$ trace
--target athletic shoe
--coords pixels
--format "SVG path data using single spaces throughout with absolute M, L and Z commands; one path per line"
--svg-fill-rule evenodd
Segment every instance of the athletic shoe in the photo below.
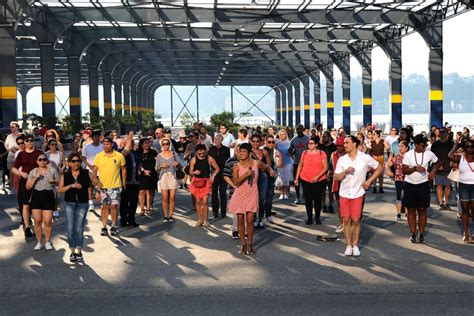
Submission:
M 70 262 L 76 262 L 77 260 L 76 253 L 72 252 L 69 257 Z
M 289 200 L 289 196 L 288 195 L 284 195 L 284 199 L 287 200 Z
M 419 234 L 418 238 L 418 242 L 420 243 L 424 243 L 425 242 L 424 235 L 425 234 Z
M 80 253 L 76 253 L 76 258 L 78 262 L 82 262 L 84 261 L 82 252 Z
M 399 221 L 403 220 L 402 219 L 401 214 L 397 214 L 396 216 L 396 220 Z
M 352 255 L 357 257 L 361 255 L 359 254 L 361 254 L 358 246 L 353 246 L 352 249 Z
M 45 243 L 45 248 L 47 251 L 55 249 L 53 247 L 53 246 L 50 241 L 49 241 Z
M 100 235 L 103 236 L 107 236 L 108 234 L 108 229 L 105 227 L 101 229 L 101 231 Z
M 296 198 L 294 202 L 294 204 L 299 204 L 300 202 L 299 198 Z
M 233 240 L 238 239 L 239 239 L 239 233 L 237 231 L 233 231 L 232 234 L 232 239 L 235 239 Z
M 254 222 L 253 225 L 254 223 L 254 228 L 257 228 L 258 224 L 257 220 L 256 222 L 255 220 Z
M 313 220 L 312 219 L 308 219 L 305 224 L 308 225 L 312 225 L 313 224 Z
M 345 256 L 352 256 L 353 252 L 353 247 L 349 246 L 346 246 L 346 249 L 344 253 Z
M 416 239 L 416 234 L 412 233 L 414 234 L 411 234 L 409 241 L 412 243 L 416 243 L 417 242 Z
M 94 212 L 95 210 L 95 208 L 93 204 L 89 204 L 89 212 Z
M 268 216 L 267 218 L 266 216 L 266 222 L 269 223 L 273 223 L 274 221 L 273 222 L 273 217 L 272 216 Z
M 32 231 L 31 227 L 26 227 L 24 231 L 25 237 L 33 237 L 34 235 L 33 231 Z
M 43 244 L 40 242 L 38 242 L 34 248 L 35 251 L 39 251 L 43 249 Z
M 342 225 L 341 225 L 336 228 L 335 233 L 343 233 L 344 229 Z
M 323 213 L 327 213 L 328 212 L 327 207 L 328 206 L 324 205 L 322 207 L 322 211 Z
M 279 196 L 279 200 L 283 200 L 284 199 L 284 195 L 283 194 Z
M 111 226 L 110 232 L 111 236 L 116 236 L 118 233 L 118 231 L 116 227 L 114 225 L 112 228 Z
M 260 219 L 257 224 L 257 228 L 262 229 L 266 228 L 265 227 L 263 222 L 264 221 Z

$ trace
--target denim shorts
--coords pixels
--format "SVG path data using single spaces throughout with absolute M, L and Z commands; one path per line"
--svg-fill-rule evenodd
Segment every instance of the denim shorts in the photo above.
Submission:
M 460 201 L 464 201 L 465 202 L 470 201 L 474 201 L 474 184 L 467 184 L 459 182 L 458 192 Z
M 437 186 L 441 185 L 442 186 L 449 186 L 452 184 L 450 179 L 448 179 L 448 175 L 444 175 L 440 174 L 439 175 L 435 175 L 434 181 L 434 185 Z

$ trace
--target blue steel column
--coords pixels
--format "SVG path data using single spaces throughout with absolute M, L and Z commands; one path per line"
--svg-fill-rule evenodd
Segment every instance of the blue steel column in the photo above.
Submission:
M 55 100 L 55 94 L 54 71 L 54 52 L 53 43 L 48 42 L 46 43 L 40 43 L 41 69 L 41 78 L 42 100 L 42 116 L 45 118 L 52 118 L 56 117 Z
M 76 118 L 75 123 L 74 129 L 79 131 L 82 114 L 81 105 L 81 66 L 79 56 L 68 56 L 68 65 L 69 87 L 69 93 L 70 115 Z
M 282 106 L 282 124 L 283 126 L 287 126 L 287 100 L 288 102 L 287 95 L 287 90 L 285 85 L 281 85 L 280 88 L 281 92 Z
M 326 78 L 327 103 L 327 129 L 330 129 L 334 127 L 334 82 L 333 69 L 333 65 L 330 65 L 330 66 L 321 71 L 323 72 Z
M 309 75 L 304 75 L 301 80 L 302 80 L 303 88 L 304 108 L 304 124 L 305 128 L 311 128 L 310 121 L 310 106 L 309 101 L 310 103 L 309 86 Z
M 321 124 L 321 93 L 320 78 L 320 74 L 319 70 L 309 74 L 313 82 L 313 86 L 314 90 L 313 92 L 314 96 L 314 125 Z
M 287 89 L 288 103 L 288 111 L 287 109 L 288 115 L 288 125 L 289 127 L 293 127 L 293 108 L 294 104 L 293 95 L 293 84 L 292 86 L 291 82 L 287 82 L 286 85 Z
M 443 126 L 443 27 L 442 23 L 440 23 L 423 30 L 421 34 L 429 47 L 429 72 L 430 92 L 429 96 L 430 102 L 430 126 L 435 126 L 439 127 Z
M 342 76 L 342 110 L 343 124 L 342 126 L 346 133 L 349 134 L 351 133 L 351 119 L 350 96 L 350 59 L 344 59 L 336 61 L 336 65 L 341 72 Z
M 8 25 L 4 26 L 0 26 L 0 47 L 2 48 L 0 52 L 0 64 L 1 68 L 0 75 L 0 126 L 8 128 L 11 121 L 16 121 L 18 117 L 17 108 L 17 98 L 16 75 L 16 54 L 15 31 L 13 27 Z
M 362 79 L 363 97 L 362 95 L 363 115 L 362 123 L 364 127 L 365 126 L 372 122 L 372 82 L 371 59 L 371 51 L 358 52 L 352 51 L 353 55 L 362 67 Z M 352 48 L 349 46 L 350 50 Z
M 272 88 L 275 92 L 275 118 L 277 125 L 281 125 L 281 113 L 282 115 L 281 108 L 281 98 L 280 89 L 276 86 Z
M 99 92 L 98 88 L 99 82 L 99 78 L 98 67 L 94 64 L 89 64 L 88 67 L 88 72 L 89 92 L 90 110 L 89 114 L 90 116 L 90 120 L 92 124 L 99 122 Z
M 295 92 L 294 94 L 295 98 L 295 125 L 301 124 L 301 100 L 300 85 L 300 81 L 298 78 L 291 82 L 293 82 L 293 84 Z

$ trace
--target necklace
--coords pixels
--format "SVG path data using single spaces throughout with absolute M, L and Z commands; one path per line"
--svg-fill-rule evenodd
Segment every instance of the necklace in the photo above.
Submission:
M 465 159 L 468 166 L 472 173 L 473 172 L 474 174 L 474 169 L 471 167 L 470 163 L 467 158 L 467 156 L 464 156 L 464 160 Z
M 424 155 L 424 151 L 422 154 L 422 159 L 420 165 L 417 161 L 416 151 L 414 151 L 415 161 L 415 162 L 417 166 L 421 166 L 423 165 Z

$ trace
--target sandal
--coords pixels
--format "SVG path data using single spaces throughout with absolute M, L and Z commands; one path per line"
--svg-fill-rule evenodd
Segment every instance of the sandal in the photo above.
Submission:
M 248 245 L 247 250 L 247 255 L 254 255 L 255 253 L 254 249 L 253 251 L 253 247 L 252 245 Z
M 145 216 L 145 210 L 141 210 L 139 214 L 139 216 Z
M 202 225 L 204 227 L 209 227 L 210 225 L 208 221 L 204 221 Z
M 199 227 L 202 226 L 202 221 L 200 220 L 198 220 L 195 225 L 195 227 Z
M 145 214 L 148 216 L 152 216 L 153 212 L 152 213 L 152 209 L 147 209 L 149 210 L 145 210 Z
M 241 254 L 246 255 L 247 253 L 247 246 L 244 244 L 245 245 L 241 245 L 240 255 Z
M 464 235 L 462 240 L 464 244 L 465 243 L 469 243 L 470 241 L 469 235 Z

